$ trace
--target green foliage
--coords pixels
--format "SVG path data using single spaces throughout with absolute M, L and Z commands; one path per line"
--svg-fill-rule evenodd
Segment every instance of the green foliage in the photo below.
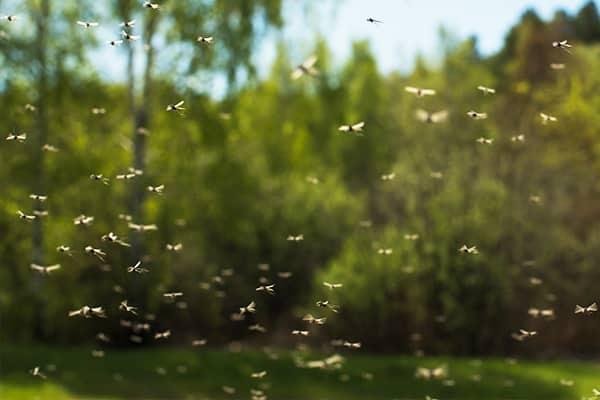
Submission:
M 574 20 L 574 27 L 576 35 L 578 38 L 586 42 L 594 42 L 600 40 L 600 18 L 597 7 L 594 1 L 590 0 L 587 4 L 580 9 Z
M 171 327 L 178 342 L 202 335 L 219 344 L 235 338 L 261 342 L 242 322 L 231 321 L 229 316 L 254 299 L 260 312 L 248 319 L 267 326 L 268 337 L 287 345 L 294 343 L 288 332 L 304 312 L 327 315 L 328 324 L 314 336 L 323 341 L 340 337 L 364 342 L 366 349 L 467 353 L 586 353 L 600 351 L 594 325 L 585 320 L 569 321 L 575 303 L 588 304 L 596 299 L 599 231 L 592 223 L 600 214 L 597 203 L 600 142 L 597 137 L 600 79 L 599 48 L 594 35 L 595 8 L 588 5 L 575 17 L 560 12 L 547 23 L 530 10 L 508 34 L 504 48 L 495 56 L 482 57 L 475 38 L 461 41 L 442 31 L 443 60 L 435 67 L 420 58 L 410 75 L 382 74 L 367 42 L 354 42 L 350 58 L 337 70 L 324 38 L 314 39 L 320 76 L 292 80 L 289 73 L 299 61 L 290 56 L 282 40 L 270 74 L 264 79 L 237 79 L 253 73 L 251 53 L 267 26 L 282 25 L 280 1 L 170 1 L 156 27 L 153 45 L 160 50 L 153 79 L 143 80 L 152 90 L 152 97 L 136 91 L 150 117 L 145 174 L 135 178 L 140 188 L 165 184 L 165 195 L 146 193 L 141 224 L 156 224 L 159 230 L 144 233 L 142 261 L 151 271 L 142 276 L 125 272 L 133 260 L 129 249 L 100 241 L 110 230 L 127 239 L 131 229 L 119 215 L 127 213 L 132 181 L 114 179 L 132 165 L 133 144 L 128 85 L 101 79 L 83 50 L 99 42 L 74 30 L 78 2 L 52 2 L 47 53 L 48 68 L 42 71 L 22 61 L 45 58 L 35 52 L 35 32 L 0 42 L 7 72 L 2 76 L 0 132 L 27 131 L 32 139 L 25 143 L 5 142 L 0 146 L 0 182 L 4 189 L 0 202 L 0 313 L 3 317 L 2 339 L 29 341 L 41 337 L 54 342 L 88 342 L 99 329 L 108 332 L 122 345 L 129 335 L 119 324 L 118 304 L 124 297 L 158 318 L 156 329 Z M 49 276 L 32 278 L 32 225 L 17 218 L 17 209 L 30 213 L 35 205 L 28 198 L 44 176 L 49 216 L 43 219 L 45 263 L 62 263 L 63 269 Z M 207 73 L 223 73 L 232 84 L 227 98 L 221 101 L 201 93 L 186 80 Z M 111 318 L 82 325 L 65 315 L 84 304 L 105 305 Z M 427 125 L 415 118 L 416 109 L 449 111 L 448 121 Z M 540 335 L 525 348 L 509 336 L 520 328 L 540 329 Z M 142 14 L 127 1 L 117 1 L 110 21 Z M 558 321 L 531 320 L 527 307 L 555 308 Z M 553 40 L 578 37 L 587 43 L 577 43 L 572 56 L 550 46 Z M 404 91 L 406 85 L 435 88 L 437 95 L 418 99 Z M 47 127 L 47 142 L 61 151 L 38 156 L 41 126 Z M 315 300 L 327 299 L 342 307 L 338 316 L 313 307 Z M 365 121 L 364 135 L 342 134 L 338 126 Z M 109 252 L 106 264 L 83 252 L 87 244 Z M 163 107 L 177 99 L 185 99 L 186 114 L 166 113 Z M 275 282 L 277 296 L 267 296 L 254 291 L 259 282 Z M 183 291 L 185 304 L 165 303 L 164 291 Z M 74 226 L 72 219 L 83 213 L 96 217 L 91 227 Z M 194 37 L 214 34 L 215 47 L 199 47 Z M 31 1 L 20 5 L 34 21 L 40 3 Z M 487 120 L 472 121 L 465 114 L 472 109 L 490 114 Z M 43 105 L 45 118 L 24 108 L 28 102 Z M 477 246 L 480 255 L 466 255 L 457 250 L 464 244 Z M 111 177 L 110 186 L 88 179 L 92 173 Z M 539 112 L 557 116 L 559 122 L 542 125 Z M 182 242 L 184 247 L 179 253 L 165 251 L 166 244 Z M 57 245 L 72 246 L 73 258 L 55 251 Z M 322 281 L 344 283 L 343 289 L 328 291 Z M 482 95 L 477 85 L 497 88 L 496 95 Z M 566 70 L 550 70 L 550 62 L 565 62 Z M 567 321 L 574 327 L 545 335 Z M 288 235 L 304 235 L 303 242 L 286 241 Z M 475 142 L 479 137 L 494 139 L 492 146 Z M 93 107 L 106 108 L 106 114 L 92 114 Z M 282 279 L 277 272 L 292 272 L 291 279 Z M 531 285 L 531 278 L 542 279 L 543 285 Z M 258 264 L 270 264 L 269 271 L 257 269 Z M 510 139 L 524 133 L 525 142 Z M 418 332 L 421 341 L 409 341 Z

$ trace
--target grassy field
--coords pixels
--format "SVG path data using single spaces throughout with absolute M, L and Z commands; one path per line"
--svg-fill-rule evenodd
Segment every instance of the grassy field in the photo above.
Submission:
M 263 387 L 270 399 L 300 399 L 304 400 L 333 399 L 355 400 L 380 399 L 425 399 L 426 395 L 442 400 L 451 399 L 471 400 L 514 399 L 578 399 L 591 396 L 593 387 L 600 387 L 600 364 L 577 362 L 554 362 L 544 363 L 518 362 L 514 364 L 501 359 L 478 360 L 447 358 L 418 358 L 402 356 L 373 356 L 354 353 L 346 357 L 342 368 L 335 370 L 301 369 L 295 366 L 291 353 L 280 352 L 275 359 L 260 352 L 231 353 L 223 351 L 202 349 L 196 350 L 168 348 L 134 351 L 107 350 L 104 358 L 93 358 L 89 349 L 11 347 L 0 349 L 0 398 L 4 400 L 21 399 L 200 399 L 251 399 L 250 389 Z M 455 386 L 446 386 L 440 381 L 427 381 L 414 378 L 416 367 L 434 367 L 445 365 Z M 40 365 L 49 378 L 45 380 L 29 375 L 27 370 Z M 252 379 L 250 373 L 267 370 L 269 374 L 263 379 Z M 222 386 L 234 387 L 237 391 L 233 395 L 224 393 Z M 560 379 L 574 380 L 573 386 L 561 385 Z M 316 354 L 305 359 L 320 359 Z

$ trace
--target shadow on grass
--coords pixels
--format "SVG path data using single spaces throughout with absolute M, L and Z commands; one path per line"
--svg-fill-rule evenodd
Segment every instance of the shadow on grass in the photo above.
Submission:
M 332 371 L 300 369 L 296 367 L 289 353 L 281 353 L 277 360 L 258 352 L 230 353 L 223 351 L 200 349 L 186 350 L 171 348 L 122 351 L 108 349 L 104 358 L 92 358 L 90 350 L 61 348 L 37 348 L 21 347 L 9 348 L 5 346 L 0 352 L 0 396 L 3 400 L 40 397 L 54 400 L 74 398 L 137 399 L 227 399 L 250 398 L 250 389 L 264 389 L 270 399 L 352 400 L 383 399 L 424 399 L 426 395 L 441 399 L 481 400 L 506 399 L 574 399 L 592 391 L 586 386 L 560 386 L 560 378 L 589 381 L 600 375 L 600 368 L 596 366 L 564 363 L 511 365 L 501 360 L 489 360 L 479 363 L 464 359 L 421 359 L 406 357 L 351 355 L 341 369 Z M 446 386 L 440 381 L 417 380 L 413 375 L 417 366 L 433 367 L 446 364 L 454 386 Z M 27 371 L 37 365 L 41 366 L 49 378 L 44 380 L 29 375 Z M 252 379 L 250 373 L 267 370 L 269 374 L 263 379 Z M 233 395 L 224 394 L 222 386 L 234 387 L 237 392 Z M 55 371 L 47 370 L 52 364 L 56 367 Z

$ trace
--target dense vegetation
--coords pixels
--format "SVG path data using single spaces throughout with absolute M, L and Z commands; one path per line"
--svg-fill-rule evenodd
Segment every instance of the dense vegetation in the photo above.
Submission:
M 77 19 L 97 17 L 92 6 L 87 17 L 75 1 L 32 0 L 20 3 L 23 25 L 2 23 L 0 91 L 0 132 L 28 132 L 27 142 L 5 141 L 0 146 L 0 233 L 0 292 L 1 338 L 2 342 L 90 343 L 99 330 L 108 333 L 117 343 L 126 344 L 129 332 L 119 324 L 118 304 L 124 299 L 157 317 L 154 330 L 172 329 L 172 343 L 187 343 L 198 336 L 218 345 L 234 340 L 291 345 L 298 341 L 289 331 L 305 326 L 300 317 L 309 312 L 330 317 L 306 342 L 317 345 L 339 337 L 363 342 L 363 349 L 468 354 L 591 355 L 600 353 L 597 319 L 572 315 L 575 304 L 587 305 L 600 298 L 598 259 L 600 255 L 599 153 L 600 99 L 600 21 L 592 1 L 575 16 L 559 12 L 548 22 L 529 10 L 511 30 L 499 53 L 482 57 L 475 37 L 461 42 L 445 31 L 439 36 L 445 52 L 439 65 L 418 59 L 411 74 L 381 74 L 367 42 L 355 42 L 351 57 L 342 64 L 332 61 L 326 38 L 314 40 L 320 76 L 293 81 L 289 74 L 306 54 L 290 54 L 290 44 L 281 42 L 272 69 L 265 79 L 256 78 L 250 53 L 266 28 L 283 25 L 280 1 L 176 1 L 156 15 L 132 8 L 133 1 L 113 1 L 111 14 L 102 14 L 102 23 L 118 35 L 120 21 L 137 17 L 143 42 L 153 44 L 144 52 L 138 44 L 109 50 L 131 61 L 122 81 L 107 80 L 94 66 L 94 53 L 110 39 L 75 25 Z M 228 77 L 228 95 L 217 100 L 198 83 L 203 76 L 222 73 Z M 105 306 L 110 319 L 84 321 L 67 318 L 67 312 L 85 304 Z M 49 195 L 43 206 L 50 214 L 31 223 L 18 218 L 17 209 L 29 213 L 40 205 L 28 198 L 32 192 Z M 418 108 L 449 111 L 448 121 L 437 124 L 422 123 L 414 117 Z M 245 322 L 230 321 L 230 315 L 254 299 L 259 311 Z M 42 277 L 30 270 L 30 262 L 63 265 L 58 272 Z M 157 224 L 158 230 L 138 234 L 118 215 L 128 213 L 136 224 Z M 100 237 L 111 230 L 132 243 L 132 249 L 102 242 Z M 418 99 L 403 90 L 407 85 L 434 88 L 438 95 Z M 363 136 L 339 133 L 339 124 L 366 122 Z M 534 319 L 527 313 L 530 307 L 555 309 L 555 320 Z M 540 332 L 526 343 L 512 340 L 510 334 L 521 328 Z M 342 307 L 337 315 L 316 307 L 315 302 L 327 298 Z M 89 244 L 108 252 L 105 264 L 82 251 Z M 182 115 L 165 112 L 166 105 L 184 98 L 187 111 Z M 276 283 L 275 297 L 255 292 L 260 281 Z M 214 47 L 195 44 L 195 37 L 207 31 L 215 35 Z M 114 179 L 132 166 L 145 172 L 131 181 Z M 165 303 L 162 293 L 182 290 L 184 303 Z M 96 217 L 90 227 L 74 226 L 73 219 L 82 213 Z M 574 44 L 572 55 L 551 46 L 553 41 L 567 39 Z M 151 272 L 141 275 L 126 272 L 139 258 Z M 465 114 L 471 109 L 488 113 L 489 119 L 474 122 Z M 463 244 L 476 245 L 480 253 L 474 257 L 457 251 Z M 164 195 L 146 192 L 146 186 L 165 184 Z M 555 115 L 559 121 L 543 125 L 539 112 Z M 110 177 L 109 186 L 90 179 L 90 173 Z M 343 282 L 343 289 L 329 291 L 321 282 Z M 181 252 L 165 251 L 166 243 L 184 243 Z M 247 331 L 254 322 L 267 327 L 266 334 Z M 55 251 L 60 244 L 72 247 L 73 257 Z M 477 85 L 493 87 L 498 93 L 483 96 Z M 304 235 L 304 241 L 286 241 L 287 235 Z M 550 63 L 565 63 L 565 70 L 550 69 Z M 54 145 L 59 152 L 41 151 L 44 144 Z M 479 137 L 495 139 L 491 145 L 477 143 Z M 283 271 L 294 274 L 287 280 L 277 276 Z

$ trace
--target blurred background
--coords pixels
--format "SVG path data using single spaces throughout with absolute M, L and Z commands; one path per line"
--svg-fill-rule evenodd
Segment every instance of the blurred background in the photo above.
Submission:
M 600 352 L 598 323 L 572 314 L 576 304 L 587 305 L 600 299 L 599 155 L 600 151 L 600 19 L 595 1 L 415 1 L 377 1 L 189 0 L 163 1 L 159 11 L 145 9 L 139 1 L 0 0 L 1 14 L 17 14 L 17 21 L 0 23 L 0 133 L 28 133 L 26 142 L 6 141 L 0 145 L 0 289 L 1 343 L 92 344 L 99 330 L 111 336 L 114 346 L 141 346 L 129 341 L 131 332 L 120 320 L 150 321 L 153 331 L 140 334 L 149 345 L 155 332 L 171 329 L 170 344 L 186 344 L 200 336 L 216 347 L 232 343 L 294 347 L 304 314 L 329 315 L 327 324 L 312 331 L 305 343 L 320 349 L 336 337 L 359 341 L 367 352 L 473 355 L 526 355 L 532 357 L 592 357 Z M 68 312 L 87 304 L 104 306 L 110 318 L 85 321 L 67 317 Z M 292 80 L 291 71 L 314 53 L 319 76 Z M 111 47 L 109 40 L 121 40 L 121 22 L 135 19 L 136 40 Z M 415 118 L 418 109 L 449 112 L 445 122 L 430 125 Z M 510 336 L 520 328 L 544 332 L 525 345 Z M 363 136 L 339 133 L 338 125 L 365 121 Z M 41 276 L 30 269 L 30 264 L 62 264 L 60 271 Z M 258 311 L 241 322 L 231 316 L 254 299 Z M 116 309 L 123 298 L 140 308 L 138 317 L 125 316 Z M 419 99 L 404 90 L 405 86 L 433 88 L 437 95 Z M 555 320 L 531 317 L 528 308 L 554 309 Z M 111 230 L 133 246 L 123 247 L 100 240 Z M 341 306 L 336 316 L 314 306 L 317 299 Z M 107 252 L 105 263 L 83 251 L 88 244 Z M 551 46 L 557 39 L 573 43 L 572 55 Z M 471 109 L 488 113 L 489 119 L 474 122 L 465 114 Z M 474 257 L 457 251 L 464 244 L 477 246 L 480 253 Z M 165 112 L 166 106 L 184 100 L 185 113 Z M 275 283 L 275 296 L 256 292 L 257 286 Z M 137 233 L 129 224 L 155 224 L 158 229 Z M 40 214 L 32 223 L 18 218 L 17 210 Z M 95 218 L 89 226 L 73 224 L 81 213 Z M 130 167 L 144 172 L 132 179 L 118 180 Z M 140 259 L 148 274 L 126 272 Z M 184 292 L 175 302 L 164 301 L 164 292 Z M 539 112 L 556 116 L 559 122 L 543 124 Z M 496 95 L 482 95 L 477 85 L 496 88 Z M 43 204 L 27 197 L 34 192 L 49 196 Z M 147 191 L 148 186 L 166 185 L 162 195 Z M 99 27 L 83 28 L 77 21 L 99 21 Z M 212 45 L 196 42 L 200 35 L 214 37 Z M 267 329 L 265 334 L 247 329 L 256 322 Z M 90 174 L 103 174 L 109 185 L 90 179 Z M 344 283 L 342 289 L 328 290 L 324 282 Z M 478 137 L 494 138 L 492 145 L 476 143 Z M 57 252 L 60 245 L 70 246 L 73 255 Z M 167 244 L 183 244 L 180 251 L 167 251 Z M 287 241 L 289 236 L 303 235 L 303 241 Z M 367 23 L 368 16 L 384 23 Z

